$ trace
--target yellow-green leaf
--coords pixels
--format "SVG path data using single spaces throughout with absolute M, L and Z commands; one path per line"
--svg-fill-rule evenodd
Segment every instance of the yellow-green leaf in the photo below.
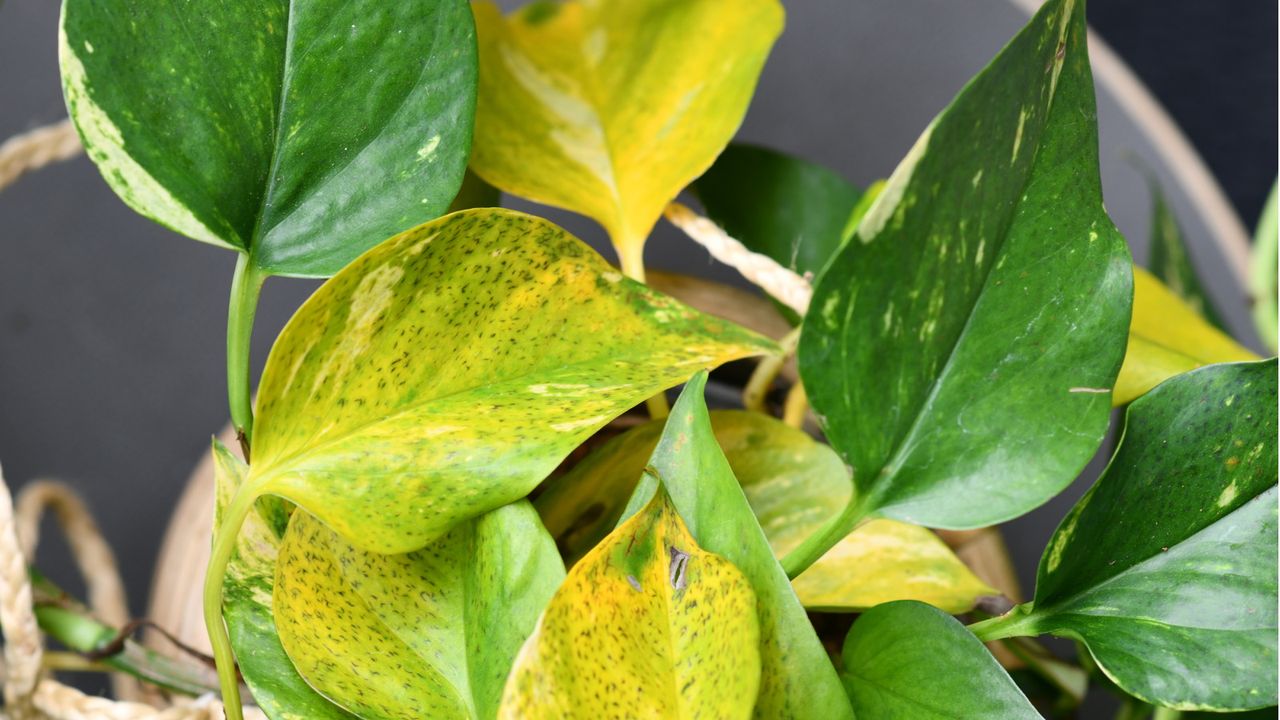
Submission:
M 483 178 L 506 192 L 587 215 L 606 227 L 627 269 L 639 267 L 645 239 L 667 203 L 710 166 L 740 125 L 766 57 L 783 25 L 783 10 L 777 0 L 581 0 L 561 3 L 536 2 L 505 17 L 491 1 L 474 4 L 481 64 L 472 166 Z
M 1113 404 L 1118 406 L 1127 404 L 1170 377 L 1211 363 L 1257 360 L 1257 356 L 1211 325 L 1148 271 L 1135 266 L 1133 312 L 1126 354 L 1113 394 Z
M 499 717 L 524 720 L 583 718 L 750 718 L 760 684 L 759 630 L 755 596 L 745 576 L 726 559 L 700 549 L 662 491 L 645 508 L 620 526 L 576 565 L 548 606 L 537 629 L 521 651 L 505 689 Z
M 248 492 L 279 494 L 308 510 L 354 545 L 373 552 L 408 552 L 424 546 L 461 522 L 523 497 L 581 442 L 620 413 L 703 368 L 773 349 L 773 343 L 724 321 L 705 316 L 620 275 L 585 244 L 545 220 L 507 210 L 479 209 L 456 213 L 394 237 L 362 256 L 321 287 L 290 321 L 270 354 L 260 388 Z
M 281 547 L 276 568 L 275 623 L 284 647 L 298 672 L 320 693 L 366 720 L 402 720 L 494 717 L 507 675 L 521 646 L 534 630 L 538 617 L 564 578 L 564 568 L 554 545 L 529 504 L 523 501 L 487 513 L 417 552 L 389 555 L 359 551 L 307 513 L 295 512 Z
M 278 548 L 289 519 L 282 502 L 274 498 L 260 498 L 245 519 L 224 579 L 225 619 L 230 639 L 239 659 L 239 669 L 259 708 L 272 720 L 351 720 L 350 715 L 313 690 L 298 673 L 282 646 L 275 626 L 272 597 Z M 215 521 L 219 520 L 248 473 L 248 467 L 215 439 L 213 446 L 216 489 Z
M 792 583 L 805 607 L 835 610 L 859 610 L 894 600 L 911 599 L 927 602 L 951 613 L 970 610 L 979 596 L 998 594 L 970 571 L 935 534 L 926 529 L 897 521 L 878 519 L 857 528 Z M 716 438 L 777 556 L 785 555 L 847 505 L 852 489 L 847 469 L 832 448 L 814 441 L 809 435 L 768 416 L 747 411 L 716 411 L 709 413 Z M 563 476 L 551 482 L 535 502 L 548 528 L 571 558 L 593 546 L 615 524 L 662 435 L 663 423 L 654 422 L 633 429 L 602 446 Z

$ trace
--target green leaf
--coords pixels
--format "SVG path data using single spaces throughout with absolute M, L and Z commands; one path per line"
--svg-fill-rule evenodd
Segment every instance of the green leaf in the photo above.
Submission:
M 789 571 L 801 569 L 862 519 L 874 513 L 925 526 L 959 529 L 989 525 L 1026 513 L 1069 484 L 1099 446 L 1108 424 L 1110 391 L 1123 353 L 1131 291 L 1128 250 L 1103 210 L 1098 175 L 1095 107 L 1087 53 L 1083 1 L 1051 0 L 931 124 L 895 172 L 856 230 L 817 281 L 799 345 L 800 375 L 831 443 L 853 467 L 859 505 L 834 522 L 822 538 L 786 560 Z
M 275 585 L 276 624 L 283 644 L 298 671 L 320 692 L 365 719 L 494 718 L 505 682 L 520 647 L 533 632 L 538 618 L 564 577 L 564 568 L 552 541 L 529 504 L 523 501 L 497 509 L 461 526 L 434 544 L 410 554 L 388 555 L 359 551 L 306 512 L 294 512 L 280 550 Z
M 1171 377 L 1212 363 L 1257 360 L 1257 356 L 1212 325 L 1149 272 L 1135 266 L 1133 309 L 1125 358 L 1115 384 L 1112 399 L 1115 406 L 1125 405 Z
M 441 214 L 458 190 L 470 150 L 476 89 L 477 61 L 474 23 L 466 0 L 409 0 L 394 3 L 278 0 L 205 4 L 158 2 L 103 3 L 96 0 L 65 0 L 60 40 L 62 80 L 68 108 L 89 153 L 108 183 L 134 210 L 188 237 L 249 252 L 256 268 L 272 274 L 318 277 L 331 275 L 375 242 Z
M 507 210 L 481 209 L 457 213 L 396 236 L 359 258 L 320 288 L 288 323 L 269 355 L 258 396 L 250 492 L 280 495 L 303 507 L 360 549 L 391 553 L 417 550 L 461 522 L 523 497 L 580 443 L 625 410 L 701 369 L 732 359 L 775 351 L 773 343 L 731 324 L 701 314 L 620 275 L 586 245 L 545 220 Z
M 954 618 L 927 605 L 910 600 L 881 605 L 860 616 L 851 629 L 843 648 L 844 680 L 857 716 L 866 720 L 986 720 L 994 717 L 1003 720 L 1040 720 L 1040 715 L 985 647 Z
M 1277 194 L 1280 189 L 1280 183 L 1273 187 L 1255 231 L 1255 239 L 1251 261 L 1251 292 L 1255 324 L 1262 340 L 1273 352 L 1277 349 L 1277 327 L 1278 323 L 1277 308 L 1277 238 L 1280 230 L 1280 201 Z
M 814 441 L 809 435 L 761 413 L 741 411 L 710 411 L 714 435 L 776 555 L 786 554 L 847 504 L 852 488 L 846 468 L 831 448 Z M 926 529 L 890 520 L 876 520 L 858 528 L 792 583 L 804 607 L 843 611 L 863 609 L 892 600 L 917 599 L 957 613 L 970 610 L 978 597 L 997 594 L 973 575 L 938 537 Z M 615 524 L 664 432 L 662 421 L 638 426 L 604 444 L 567 473 L 551 481 L 534 502 L 560 547 L 572 558 L 596 544 Z
M 1062 522 L 1041 560 L 1034 603 L 989 623 L 997 635 L 1048 633 L 1082 640 L 1103 671 L 1126 692 L 1145 701 L 1181 709 L 1244 710 L 1277 704 L 1277 365 L 1274 359 L 1265 362 L 1213 365 L 1171 379 L 1129 406 L 1123 440 L 1106 472 Z
M 523 720 L 614 717 L 643 718 L 749 718 L 761 683 L 756 601 L 746 577 L 728 560 L 700 548 L 665 496 L 661 492 L 639 513 L 619 527 L 571 570 L 563 586 L 557 591 L 511 672 L 498 717 Z
M 475 4 L 481 66 L 473 166 L 482 177 L 506 192 L 583 214 L 605 226 L 629 274 L 640 268 L 644 242 L 667 203 L 709 167 L 740 125 L 767 54 L 783 25 L 783 10 L 777 0 L 585 0 L 559 3 L 535 2 L 505 17 L 492 1 Z
M 838 677 L 805 612 L 774 555 L 723 452 L 717 444 L 703 396 L 707 377 L 704 371 L 691 378 L 668 417 L 665 429 L 649 463 L 695 540 L 703 549 L 723 555 L 746 575 L 756 595 L 760 627 L 761 685 L 755 711 L 756 718 L 818 718 L 825 720 L 853 717 Z M 658 481 L 647 471 L 623 514 L 628 518 L 647 504 L 658 489 Z
M 768 149 L 734 142 L 728 146 L 712 166 L 693 186 L 710 219 L 751 250 L 768 256 L 797 273 L 817 275 L 841 244 L 844 228 L 862 194 L 857 188 L 826 167 Z M 800 318 L 790 309 L 779 306 L 794 326 Z
M 1152 227 L 1149 266 L 1153 274 L 1157 277 L 1195 312 L 1216 328 L 1223 329 L 1223 324 L 1214 307 L 1211 299 L 1204 290 L 1188 252 L 1182 230 L 1155 177 L 1148 174 L 1148 181 L 1153 201 Z
M 263 497 L 246 518 L 224 578 L 224 616 L 232 644 L 239 659 L 239 669 L 259 708 L 272 720 L 295 720 L 299 718 L 322 720 L 345 720 L 353 717 L 314 691 L 298 673 L 281 644 L 274 621 L 272 596 L 279 545 L 288 522 L 288 515 L 277 501 Z M 213 445 L 216 488 L 215 527 L 248 472 L 248 467 L 215 439 Z

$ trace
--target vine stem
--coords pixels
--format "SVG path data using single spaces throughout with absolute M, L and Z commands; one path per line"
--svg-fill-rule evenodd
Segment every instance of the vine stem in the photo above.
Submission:
M 782 352 L 776 355 L 766 356 L 760 360 L 743 391 L 743 404 L 746 409 L 766 413 L 765 402 L 767 393 L 781 371 L 786 361 L 794 352 L 799 340 L 800 328 L 796 327 L 778 342 Z
M 860 501 L 855 495 L 841 512 L 807 538 L 781 560 L 781 565 L 790 579 L 794 579 L 807 569 L 833 547 L 866 520 L 869 519 L 865 501 Z
M 1038 635 L 1038 631 L 1034 628 L 1035 618 L 1030 604 L 1016 606 L 1006 614 L 984 620 L 967 626 L 968 630 L 984 643 L 1016 637 L 1032 637 Z
M 239 682 L 234 655 L 222 613 L 224 577 L 228 563 L 236 548 L 236 542 L 240 529 L 259 494 L 247 483 L 239 488 L 227 509 L 215 537 L 203 590 L 203 613 L 217 669 L 227 720 L 243 720 L 239 689 Z
M 238 257 L 233 277 L 228 308 L 227 333 L 227 384 L 230 413 L 245 460 L 249 460 L 253 423 L 250 371 L 250 352 L 252 333 L 259 298 L 265 276 L 253 266 L 247 253 L 241 253 Z
M 643 257 L 645 238 L 634 238 L 617 236 L 615 246 L 619 255 L 620 268 L 625 276 L 640 283 L 646 283 L 646 275 Z M 663 419 L 669 415 L 670 409 L 665 393 L 659 393 L 646 400 L 646 406 L 652 419 Z

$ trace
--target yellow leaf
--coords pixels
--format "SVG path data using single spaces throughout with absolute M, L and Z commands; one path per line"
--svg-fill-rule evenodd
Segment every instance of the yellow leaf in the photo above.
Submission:
M 526 720 L 580 718 L 749 718 L 760 684 L 759 630 L 754 595 L 746 577 L 726 559 L 700 549 L 662 491 L 644 509 L 620 526 L 577 564 L 550 602 L 536 630 L 520 652 L 506 686 L 498 717 Z
M 1212 363 L 1257 360 L 1257 356 L 1211 325 L 1148 271 L 1135 266 L 1133 312 L 1126 355 L 1113 394 L 1113 405 L 1118 406 L 1127 404 L 1170 377 Z
M 486 181 L 510 193 L 584 214 L 600 222 L 609 233 L 629 276 L 641 276 L 643 243 L 668 201 L 709 167 L 740 125 L 766 57 L 783 25 L 783 10 L 777 0 L 581 0 L 561 3 L 536 2 L 505 17 L 493 2 L 474 4 L 481 65 L 472 166 Z
M 893 600 L 911 599 L 923 601 L 952 613 L 970 610 L 979 596 L 998 594 L 970 571 L 932 531 L 892 520 L 876 520 L 861 527 L 841 541 L 792 584 L 805 607 L 833 610 L 860 610 Z M 715 411 L 710 414 L 716 438 L 778 558 L 782 557 L 846 506 L 853 489 L 844 464 L 831 448 L 815 441 L 805 433 L 760 413 L 741 411 Z M 546 526 L 569 556 L 594 544 L 616 521 L 662 433 L 661 421 L 637 427 L 604 445 L 565 475 L 551 482 L 536 503 Z

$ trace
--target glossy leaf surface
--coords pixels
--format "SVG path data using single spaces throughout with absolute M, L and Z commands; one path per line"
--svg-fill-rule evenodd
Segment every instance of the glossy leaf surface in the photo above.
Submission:
M 1009 620 L 1025 632 L 1053 633 L 1083 640 L 1105 673 L 1127 692 L 1146 701 L 1186 709 L 1241 710 L 1277 704 L 1277 519 L 1277 368 L 1275 359 L 1266 362 L 1214 365 L 1171 379 L 1129 406 L 1124 438 L 1105 474 L 1068 515 L 1051 540 L 1040 565 L 1034 607 L 1023 619 L 1017 609 Z
M 507 675 L 522 644 L 533 632 L 539 616 L 564 577 L 564 568 L 553 544 L 529 503 L 522 501 L 485 514 L 419 551 L 396 556 L 359 551 L 304 511 L 294 513 L 279 554 L 275 599 L 280 639 L 297 669 L 319 691 L 364 719 L 494 718 Z
M 847 504 L 852 490 L 847 470 L 834 451 L 800 431 L 764 414 L 742 411 L 713 411 L 709 413 L 715 437 L 776 555 L 783 556 Z M 970 610 L 978 597 L 998 594 L 975 577 L 938 537 L 926 529 L 891 520 L 876 520 L 859 527 L 792 583 L 804 607 L 852 611 L 899 599 L 919 599 L 954 613 Z M 652 422 L 633 429 L 603 445 L 563 476 L 552 481 L 535 503 L 562 549 L 571 557 L 593 546 L 615 523 L 662 436 L 663 422 Z
M 288 523 L 288 517 L 279 502 L 265 498 L 260 500 L 246 518 L 237 540 L 237 548 L 228 565 L 224 581 L 224 618 L 239 661 L 239 669 L 258 706 L 271 720 L 299 720 L 303 718 L 322 720 L 345 720 L 353 717 L 313 690 L 297 672 L 281 644 L 273 617 L 274 576 L 280 543 Z M 215 528 L 221 521 L 221 516 L 248 472 L 247 466 L 215 439 L 213 448 L 216 488 Z
M 712 166 L 692 187 L 710 219 L 751 250 L 766 255 L 799 274 L 816 276 L 840 246 L 844 230 L 862 194 L 856 187 L 826 167 L 762 147 L 733 143 L 723 152 Z M 794 312 L 783 308 L 794 325 L 799 321 Z
M 1127 246 L 1102 209 L 1097 157 L 1096 114 L 1086 44 L 1083 2 L 1051 0 L 932 123 L 896 170 L 858 228 L 817 281 L 799 347 L 801 376 L 830 441 L 853 467 L 861 506 L 850 518 L 874 513 L 922 525 L 955 529 L 982 526 L 1009 519 L 1038 506 L 1069 483 L 1097 449 L 1108 424 L 1110 391 L 1122 356 L 1131 292 Z
M 858 717 L 870 720 L 1040 720 L 1040 716 L 1006 672 L 983 645 L 955 619 L 941 611 L 919 602 L 903 601 L 878 606 L 860 616 L 851 629 L 843 648 L 843 678 Z
M 66 0 L 59 51 L 67 106 L 89 153 L 110 186 L 136 211 L 188 237 L 249 252 L 256 266 L 274 275 L 329 276 L 376 242 L 442 213 L 458 190 L 469 155 L 475 102 L 477 63 L 474 24 L 465 0 L 408 0 L 395 3 L 280 0 L 214 3 L 104 3 L 93 0 Z
M 777 0 L 584 0 L 558 3 L 535 2 L 504 17 L 493 2 L 475 4 L 480 51 L 481 72 L 473 166 L 482 177 L 506 192 L 587 215 L 604 225 L 626 265 L 641 255 L 644 242 L 666 204 L 710 166 L 740 125 L 768 51 L 783 27 L 783 10 Z
M 646 508 L 618 528 L 571 570 L 564 584 L 551 601 L 534 634 L 521 651 L 506 688 L 499 717 L 523 720 L 614 717 L 655 718 L 749 718 L 760 683 L 759 629 L 753 593 L 747 579 L 730 561 L 700 548 L 664 495 L 660 493 Z
M 703 368 L 736 358 L 771 351 L 772 343 L 728 323 L 705 316 L 620 275 L 586 245 L 549 222 L 512 211 L 485 209 L 457 213 L 394 237 L 360 258 L 319 289 L 286 326 L 268 358 L 259 393 L 250 483 L 257 492 L 281 495 L 304 507 L 358 547 L 376 552 L 407 552 L 421 547 L 463 521 L 523 497 L 581 442 L 623 411 Z
M 1127 404 L 1170 377 L 1211 363 L 1256 360 L 1257 356 L 1214 327 L 1155 277 L 1139 267 L 1134 267 L 1134 299 L 1127 351 L 1113 394 L 1113 402 L 1116 406 Z
M 707 550 L 722 554 L 746 575 L 756 595 L 760 632 L 761 687 L 755 710 L 755 717 L 835 720 L 853 717 L 838 677 L 805 612 L 774 555 L 723 452 L 717 444 L 704 399 L 706 372 L 695 375 L 686 385 L 668 417 L 665 430 L 649 462 L 696 541 Z M 658 489 L 658 481 L 647 472 L 629 501 L 624 517 L 637 512 Z

